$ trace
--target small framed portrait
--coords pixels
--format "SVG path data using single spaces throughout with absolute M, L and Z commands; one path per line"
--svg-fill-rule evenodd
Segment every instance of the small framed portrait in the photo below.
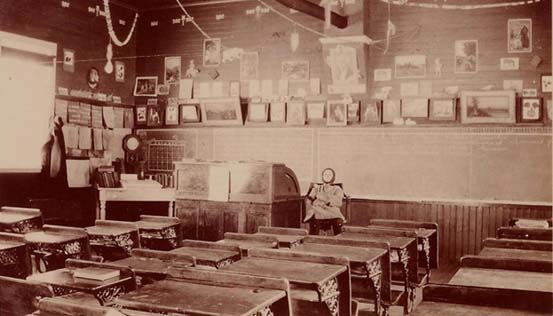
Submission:
M 282 67 L 281 78 L 282 79 L 290 81 L 305 81 L 309 80 L 309 61 L 283 61 L 281 67 Z
M 135 110 L 136 116 L 136 120 L 135 118 L 136 124 L 137 125 L 146 125 L 147 123 L 147 106 L 136 106 Z
M 170 91 L 170 85 L 168 84 L 158 84 L 157 87 L 157 95 L 169 95 Z
M 349 103 L 347 105 L 347 120 L 348 124 L 351 124 L 358 123 L 360 119 L 360 106 L 359 101 L 355 102 Z
M 248 121 L 251 122 L 267 122 L 268 120 L 268 111 L 269 105 L 266 103 L 249 103 L 248 106 Z
M 347 125 L 347 103 L 341 100 L 336 100 L 334 101 L 327 101 L 327 126 L 343 126 Z
M 542 93 L 552 93 L 553 91 L 553 75 L 549 74 L 545 74 L 541 75 L 541 89 Z
M 134 96 L 157 96 L 156 92 L 157 88 L 158 77 L 156 76 L 148 76 L 146 77 L 136 77 L 134 93 Z
M 456 110 L 455 112 L 456 104 L 456 98 L 443 98 L 441 99 L 431 99 L 429 109 L 429 120 L 446 121 L 452 121 L 456 119 Z
M 361 123 L 364 125 L 378 125 L 382 123 L 382 104 L 381 100 L 371 99 L 373 100 L 363 100 L 361 103 Z
M 532 52 L 532 19 L 508 19 L 508 53 L 528 53 Z
M 306 103 L 307 115 L 307 123 L 310 124 L 324 123 L 325 121 L 325 113 L 326 103 L 322 101 L 312 101 Z
M 125 82 L 125 66 L 124 62 L 120 61 L 115 61 L 115 81 L 118 82 Z
M 161 126 L 163 121 L 163 112 L 161 107 L 159 106 L 148 106 L 147 109 L 148 109 L 147 120 L 147 126 Z
M 553 100 L 551 99 L 547 99 L 546 102 L 545 110 L 547 115 L 547 122 L 550 123 L 553 121 Z
M 259 57 L 258 52 L 243 52 L 240 57 L 240 80 L 244 81 L 247 80 L 254 80 L 258 79 L 259 71 L 258 67 L 259 61 Z
M 306 117 L 305 105 L 304 101 L 289 101 L 286 105 L 286 125 L 305 125 Z
M 416 118 L 424 118 L 428 117 L 428 99 L 418 98 L 408 98 L 401 100 L 401 116 L 405 118 L 405 117 Z
M 221 38 L 211 38 L 209 39 L 204 39 L 203 44 L 203 67 L 216 67 L 220 65 L 221 61 Z
M 177 84 L 180 82 L 181 74 L 181 57 L 179 56 L 175 56 L 173 57 L 165 57 L 164 72 L 165 73 L 164 78 L 164 84 Z
M 477 73 L 478 69 L 478 40 L 456 40 L 454 50 L 455 56 L 454 73 L 464 74 L 473 73 Z
M 405 56 L 396 56 L 394 60 L 395 64 L 395 79 L 410 78 L 420 78 L 425 77 L 426 73 L 426 55 L 407 55 Z
M 201 114 L 203 122 L 209 125 L 242 125 L 243 123 L 239 97 L 225 97 L 223 98 L 205 98 L 200 100 Z
M 200 122 L 200 105 L 198 104 L 181 104 L 180 107 L 180 121 L 181 125 L 183 125 L 187 123 L 191 123 Z
M 516 106 L 515 99 L 515 91 L 511 90 L 491 90 L 489 91 L 461 91 L 460 98 L 461 120 L 462 123 L 515 123 L 516 119 L 516 115 L 515 110 Z
M 88 86 L 92 89 L 96 89 L 99 87 L 100 73 L 98 69 L 94 67 L 91 67 L 88 72 L 86 78 Z
M 526 97 L 521 98 L 521 103 L 519 117 L 519 122 L 523 123 L 542 122 L 543 120 L 543 107 L 541 98 L 531 97 Z
M 286 103 L 284 102 L 272 102 L 270 105 L 270 121 L 273 122 L 277 122 L 284 123 L 286 118 Z
M 382 111 L 382 119 L 383 123 L 391 123 L 396 119 L 401 118 L 401 115 L 400 100 L 387 99 L 389 100 L 383 100 Z
M 63 70 L 67 72 L 74 72 L 75 64 L 75 54 L 74 50 L 64 48 L 63 51 Z
M 519 58 L 517 57 L 508 57 L 504 58 L 500 58 L 500 70 L 504 71 L 511 70 L 519 70 Z
M 178 125 L 179 123 L 179 107 L 176 105 L 169 105 L 166 107 L 165 114 L 165 125 Z

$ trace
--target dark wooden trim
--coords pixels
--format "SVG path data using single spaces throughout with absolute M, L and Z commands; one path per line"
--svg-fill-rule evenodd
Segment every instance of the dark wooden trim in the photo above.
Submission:
M 325 19 L 325 9 L 317 4 L 304 0 L 275 0 L 278 2 L 288 7 L 301 12 L 309 15 L 324 21 Z M 348 23 L 348 18 L 333 12 L 331 12 L 331 24 L 337 27 L 342 29 L 347 27 Z

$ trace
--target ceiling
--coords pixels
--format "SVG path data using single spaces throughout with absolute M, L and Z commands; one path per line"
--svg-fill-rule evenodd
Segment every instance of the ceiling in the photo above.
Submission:
M 131 8 L 138 11 L 146 11 L 178 6 L 176 0 L 111 0 L 112 3 L 121 5 L 127 7 Z M 230 2 L 245 1 L 243 0 L 186 0 L 179 0 L 184 6 L 191 5 L 197 5 L 206 4 L 214 2 Z

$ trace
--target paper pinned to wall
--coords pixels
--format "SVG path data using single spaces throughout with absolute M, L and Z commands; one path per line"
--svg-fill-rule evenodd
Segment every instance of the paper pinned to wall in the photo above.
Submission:
M 126 128 L 134 128 L 134 112 L 132 108 L 126 108 L 124 112 L 124 122 L 123 127 Z
M 433 93 L 432 88 L 432 81 L 428 80 L 424 80 L 419 82 L 419 96 L 429 97 L 432 96 Z
M 66 160 L 67 174 L 68 185 L 70 188 L 89 187 L 90 185 L 90 162 L 88 159 L 82 160 L 68 159 Z
M 78 148 L 81 149 L 92 149 L 92 145 L 91 128 L 87 127 L 80 126 L 78 129 L 79 136 L 78 137 Z
M 103 139 L 102 134 L 103 136 L 103 130 L 101 129 L 93 129 L 93 142 L 94 150 L 103 150 Z
M 105 129 L 103 130 L 102 131 L 102 140 L 103 148 L 106 150 L 108 150 L 110 146 L 110 144 L 113 134 L 113 130 Z
M 193 80 L 191 79 L 182 79 L 181 81 L 180 79 L 179 92 L 179 98 L 190 99 L 192 98 L 193 88 Z
M 200 82 L 198 85 L 198 93 L 197 97 L 200 98 L 205 98 L 210 97 L 211 93 L 211 86 L 209 82 Z
M 63 127 L 62 125 L 62 130 L 64 137 L 65 147 L 68 148 L 78 148 L 79 140 L 79 130 L 77 126 L 69 125 L 64 125 Z
M 223 95 L 223 82 L 219 81 L 216 81 L 212 83 L 211 88 L 211 96 L 214 97 L 222 97 Z
M 114 109 L 113 107 L 114 115 L 114 128 L 123 128 L 124 126 L 124 108 L 115 107 Z
M 124 152 L 122 144 L 123 138 L 127 135 L 132 133 L 132 130 L 127 128 L 117 128 L 112 131 L 108 145 L 109 146 L 105 146 L 105 149 L 110 151 L 113 159 L 119 158 L 124 159 Z
M 418 96 L 419 92 L 419 83 L 417 82 L 406 82 L 400 84 L 400 92 L 401 96 Z
M 62 120 L 64 124 L 67 122 L 67 114 L 68 102 L 65 100 L 56 99 L 55 103 L 55 107 L 54 114 L 57 116 L 61 117 Z
M 93 105 L 92 104 L 91 113 L 91 119 L 92 127 L 95 128 L 103 128 L 102 108 L 101 106 Z
M 279 81 L 278 88 L 278 92 L 279 96 L 288 96 L 288 80 L 284 79 L 280 79 Z
M 104 122 L 107 128 L 114 128 L 115 126 L 115 122 L 114 111 L 113 107 L 108 106 L 104 106 L 102 109 Z
M 261 83 L 261 96 L 264 98 L 271 98 L 273 94 L 272 80 L 268 79 L 264 79 Z
M 250 80 L 249 83 L 249 89 L 248 93 L 249 97 L 256 97 L 260 96 L 260 84 L 259 80 Z

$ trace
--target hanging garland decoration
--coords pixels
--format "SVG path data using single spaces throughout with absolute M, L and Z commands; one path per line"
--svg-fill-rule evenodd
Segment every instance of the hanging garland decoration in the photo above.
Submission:
M 104 8 L 106 19 L 107 26 L 109 35 L 110 35 L 111 41 L 120 47 L 127 45 L 131 38 L 135 28 L 139 14 L 135 13 L 133 24 L 129 33 L 126 38 L 122 43 L 119 39 L 115 33 L 113 28 L 110 10 L 109 5 L 109 0 L 103 0 Z
M 177 3 L 183 12 L 186 16 L 200 33 L 206 38 L 209 39 L 211 39 L 211 37 L 196 23 L 194 18 L 190 15 L 179 0 L 176 0 Z M 108 0 L 103 0 L 106 1 Z
M 485 4 L 465 5 L 449 4 L 441 4 L 420 2 L 416 2 L 405 0 L 379 0 L 382 2 L 390 4 L 417 7 L 436 9 L 459 10 L 467 10 L 484 9 L 495 8 L 510 7 L 526 5 L 536 3 L 538 3 L 542 0 L 526 0 L 506 2 L 493 3 Z

